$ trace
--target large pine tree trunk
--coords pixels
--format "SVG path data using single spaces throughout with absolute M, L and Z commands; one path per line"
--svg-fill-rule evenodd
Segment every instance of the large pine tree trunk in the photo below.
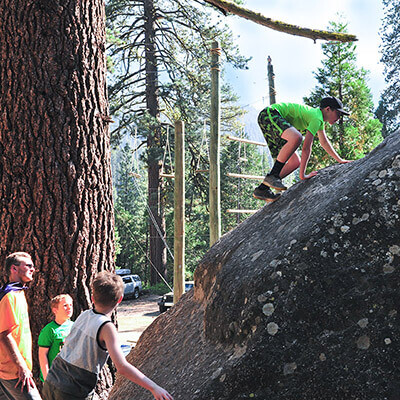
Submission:
M 75 316 L 91 304 L 89 285 L 96 270 L 112 270 L 114 256 L 113 209 L 108 124 L 108 104 L 106 94 L 105 41 L 105 17 L 103 0 L 73 0 L 66 2 L 39 0 L 2 0 L 0 4 L 0 163 L 0 246 L 1 268 L 6 254 L 19 250 L 27 251 L 32 255 L 37 271 L 33 286 L 27 293 L 30 310 L 34 344 L 39 331 L 50 318 L 49 299 L 60 293 L 70 293 L 74 299 Z
M 149 221 L 149 231 L 150 237 L 149 248 L 151 267 L 150 281 L 153 285 L 160 280 L 158 275 L 153 266 L 158 270 L 161 275 L 166 276 L 166 249 L 164 243 L 161 238 L 160 234 L 165 238 L 165 220 L 163 203 L 162 198 L 162 182 L 160 176 L 159 150 L 161 146 L 161 128 L 159 124 L 155 123 L 153 131 L 148 137 L 147 143 L 148 153 L 148 204 L 154 218 Z M 145 28 L 145 51 L 146 73 L 146 102 L 147 110 L 155 122 L 159 120 L 159 105 L 157 92 L 158 88 L 158 75 L 155 39 L 155 24 L 156 12 L 153 0 L 144 0 L 144 6 Z M 159 228 L 159 233 L 156 225 L 156 223 Z

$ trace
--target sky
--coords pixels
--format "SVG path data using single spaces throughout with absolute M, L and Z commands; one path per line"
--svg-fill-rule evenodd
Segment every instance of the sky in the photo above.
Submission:
M 249 63 L 247 71 L 240 71 L 227 67 L 225 77 L 240 97 L 240 104 L 253 107 L 258 111 L 270 104 L 267 83 L 267 57 L 271 56 L 275 76 L 276 102 L 302 102 L 303 97 L 309 95 L 317 83 L 313 74 L 321 64 L 322 57 L 321 45 L 325 41 L 317 40 L 315 44 L 311 39 L 291 35 L 273 30 L 237 16 L 232 16 L 223 19 L 231 28 L 235 43 L 239 46 L 241 54 L 252 59 Z M 260 13 L 267 17 L 306 28 L 326 30 L 330 21 L 338 21 L 338 13 L 343 16 L 343 20 L 348 23 L 348 33 L 356 35 L 358 39 L 356 43 L 357 66 L 370 71 L 368 83 L 372 93 L 375 108 L 378 104 L 380 94 L 385 86 L 383 71 L 383 66 L 380 62 L 381 55 L 379 49 L 381 42 L 379 31 L 383 14 L 382 0 L 335 0 L 335 2 L 323 2 L 319 0 L 245 0 L 244 7 Z

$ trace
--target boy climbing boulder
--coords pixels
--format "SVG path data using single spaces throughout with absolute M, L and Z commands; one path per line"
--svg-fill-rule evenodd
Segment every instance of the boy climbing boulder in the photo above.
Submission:
M 300 179 L 305 180 L 317 175 L 317 171 L 313 171 L 307 175 L 305 173 L 310 156 L 314 137 L 317 135 L 324 150 L 340 164 L 351 162 L 341 158 L 335 150 L 326 135 L 324 126 L 326 122 L 332 125 L 338 121 L 342 115 L 349 115 L 338 98 L 332 97 L 326 97 L 321 100 L 319 109 L 294 103 L 276 103 L 262 110 L 258 118 L 258 123 L 266 140 L 275 163 L 260 185 L 252 192 L 255 198 L 269 202 L 273 202 L 280 197 L 280 193 L 274 193 L 270 188 L 280 191 L 287 190 L 281 180 L 300 167 Z M 300 158 L 296 151 L 303 141 L 303 135 L 304 131 L 304 141 Z

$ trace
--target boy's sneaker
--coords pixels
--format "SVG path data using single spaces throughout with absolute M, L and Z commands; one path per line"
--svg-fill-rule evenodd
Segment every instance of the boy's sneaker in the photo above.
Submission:
M 280 191 L 285 190 L 287 190 L 287 187 L 283 185 L 283 184 L 280 178 L 273 175 L 266 175 L 264 179 L 263 184 L 272 188 Z
M 270 188 L 261 189 L 258 187 L 254 190 L 253 195 L 253 197 L 257 199 L 263 200 L 267 202 L 273 202 L 277 200 L 280 196 L 280 194 L 274 194 Z

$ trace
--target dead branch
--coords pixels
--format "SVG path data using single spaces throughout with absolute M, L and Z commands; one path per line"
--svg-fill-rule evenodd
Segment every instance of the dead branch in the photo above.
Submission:
M 342 33 L 331 32 L 300 27 L 296 25 L 289 24 L 281 21 L 276 21 L 266 17 L 261 14 L 237 5 L 227 0 L 204 0 L 205 2 L 210 4 L 229 13 L 231 13 L 259 24 L 275 30 L 293 35 L 309 38 L 315 41 L 318 39 L 330 41 L 348 42 L 357 41 L 357 37 L 354 35 Z

